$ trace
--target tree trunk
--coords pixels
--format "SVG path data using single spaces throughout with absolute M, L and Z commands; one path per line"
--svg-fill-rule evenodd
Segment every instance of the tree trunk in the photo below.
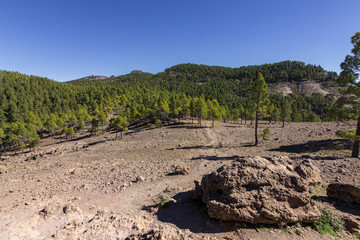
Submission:
M 258 134 L 257 130 L 258 126 L 258 112 L 256 112 L 255 119 L 255 141 L 254 146 L 257 146 L 258 142 Z
M 283 123 L 282 126 L 284 129 L 285 123 L 285 119 L 283 119 Z
M 116 134 L 115 139 L 119 138 L 118 137 L 118 131 L 116 131 Z
M 212 121 L 212 128 L 214 128 L 214 118 Z
M 360 141 L 359 140 L 355 140 L 353 145 L 352 154 L 351 156 L 357 158 L 359 157 L 359 145 Z M 360 116 L 357 121 L 356 136 L 360 136 Z
M 120 135 L 120 139 L 124 138 L 123 137 L 123 132 L 121 130 Z

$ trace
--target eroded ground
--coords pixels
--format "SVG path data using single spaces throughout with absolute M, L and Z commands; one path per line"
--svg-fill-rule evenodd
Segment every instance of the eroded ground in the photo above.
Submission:
M 281 124 L 261 125 L 270 127 L 270 136 L 257 147 L 251 146 L 255 130 L 246 125 L 227 123 L 216 123 L 215 128 L 199 128 L 189 122 L 183 122 L 159 128 L 143 128 L 131 130 L 120 140 L 114 140 L 115 132 L 89 136 L 87 132 L 77 133 L 76 138 L 70 141 L 46 139 L 35 152 L 30 152 L 4 158 L 2 164 L 8 166 L 8 173 L 0 175 L 0 227 L 1 239 L 124 239 L 133 234 L 133 240 L 141 230 L 162 229 L 168 232 L 170 239 L 332 239 L 332 236 L 321 235 L 307 228 L 273 228 L 266 226 L 255 227 L 244 224 L 228 223 L 220 223 L 207 217 L 201 204 L 187 200 L 186 193 L 194 187 L 194 180 L 199 180 L 203 175 L 215 170 L 221 165 L 230 163 L 235 156 L 263 156 L 288 155 L 295 161 L 311 157 L 321 170 L 325 186 L 332 181 L 359 184 L 360 168 L 359 160 L 350 158 L 349 143 L 335 136 L 335 131 L 341 129 L 351 129 L 355 125 L 348 123 L 291 123 L 281 129 Z M 174 166 L 184 164 L 190 167 L 191 171 L 190 175 L 174 175 Z M 166 208 L 159 209 L 156 205 L 165 197 L 174 197 L 176 203 Z M 319 197 L 314 200 L 341 210 L 338 204 L 326 198 Z M 354 209 L 348 213 L 359 218 L 359 213 Z M 351 234 L 345 234 L 342 238 L 352 238 Z

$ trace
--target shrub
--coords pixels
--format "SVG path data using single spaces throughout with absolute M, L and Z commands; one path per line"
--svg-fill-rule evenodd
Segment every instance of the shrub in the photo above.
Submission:
M 267 138 L 270 132 L 270 131 L 269 127 L 266 127 L 261 134 L 258 134 L 265 140 Z
M 340 232 L 345 229 L 344 228 L 344 223 L 335 213 L 328 209 L 324 208 L 320 208 L 321 213 L 321 217 L 318 221 L 314 223 L 313 228 L 321 234 L 328 234 L 333 236 L 336 237 L 338 232 Z
M 161 120 L 157 119 L 156 118 L 155 125 L 157 126 L 161 126 L 162 124 Z

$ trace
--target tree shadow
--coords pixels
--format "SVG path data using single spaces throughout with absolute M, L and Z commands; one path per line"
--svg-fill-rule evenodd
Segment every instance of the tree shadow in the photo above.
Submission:
M 216 148 L 216 146 L 208 145 L 207 146 L 203 145 L 195 145 L 197 146 L 192 146 L 180 147 L 176 147 L 176 149 L 185 150 L 201 149 L 211 149 Z M 168 150 L 174 150 L 174 148 L 168 148 L 170 149 L 165 149 Z
M 167 126 L 167 128 L 172 129 L 176 129 L 180 128 L 185 129 L 198 129 L 209 128 L 205 126 L 201 126 L 193 125 L 195 126 L 187 125 L 176 125 L 174 126 Z
M 230 160 L 236 160 L 240 158 L 238 155 L 233 155 L 235 156 L 227 156 L 223 157 L 215 156 L 204 156 L 194 157 L 190 159 L 192 160 L 205 160 L 203 159 L 213 161 Z
M 330 139 L 328 140 L 324 140 L 310 141 L 306 143 L 302 144 L 296 144 L 284 146 L 281 146 L 277 148 L 271 149 L 268 151 L 274 151 L 292 153 L 304 153 L 315 152 L 323 150 L 338 150 L 351 149 L 351 143 L 349 140 L 341 139 Z
M 160 222 L 172 223 L 181 229 L 188 229 L 194 233 L 219 233 L 223 232 L 234 231 L 241 228 L 242 224 L 235 222 L 224 222 L 214 219 L 210 218 L 207 213 L 206 205 L 202 201 L 189 199 L 189 192 L 182 192 L 177 194 L 173 197 L 177 202 L 166 207 L 160 208 L 158 210 L 155 214 Z

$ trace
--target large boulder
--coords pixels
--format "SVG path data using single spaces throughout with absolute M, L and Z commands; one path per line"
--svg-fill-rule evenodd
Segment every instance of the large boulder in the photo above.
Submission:
M 289 158 L 285 157 L 279 157 L 268 159 L 257 157 L 240 157 L 229 165 L 221 167 L 216 171 L 204 176 L 192 195 L 194 197 L 198 196 L 206 204 L 208 213 L 210 217 L 227 221 L 237 221 L 255 224 L 277 224 L 296 223 L 300 222 L 307 223 L 312 223 L 316 221 L 320 218 L 321 214 L 312 201 L 309 194 L 309 181 L 298 174 L 294 169 Z
M 328 185 L 327 190 L 327 195 L 335 199 L 342 201 L 350 202 L 354 202 L 360 204 L 360 187 L 355 185 L 339 183 L 332 183 Z

